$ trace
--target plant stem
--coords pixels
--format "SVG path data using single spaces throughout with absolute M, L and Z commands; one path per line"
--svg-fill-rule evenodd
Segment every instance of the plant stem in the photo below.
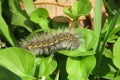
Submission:
M 96 66 L 99 66 L 101 59 L 101 55 L 103 54 L 99 53 L 100 47 L 100 39 L 101 29 L 101 25 L 102 11 L 102 0 L 96 0 L 95 11 L 94 24 L 94 33 L 97 39 L 97 42 L 95 48 L 94 46 L 94 50 L 96 50 L 96 54 L 97 64 Z
M 77 19 L 75 20 L 74 21 L 74 25 L 75 23 L 74 27 L 77 28 L 78 28 L 78 22 L 79 24 L 78 19 Z

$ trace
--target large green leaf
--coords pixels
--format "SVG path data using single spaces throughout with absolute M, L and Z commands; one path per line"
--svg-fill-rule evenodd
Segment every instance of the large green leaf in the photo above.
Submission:
M 27 51 L 26 50 L 15 47 L 10 47 L 12 48 L 7 48 L 3 50 L 0 51 L 0 57 L 1 61 L 0 59 L 0 65 L 1 65 L 11 71 L 19 76 L 24 80 L 33 80 L 34 70 L 34 56 L 30 53 Z
M 2 17 L 0 17 L 0 22 L 1 26 L 0 24 L 0 30 L 9 43 L 13 46 L 17 45 L 17 42 L 14 36 L 13 35 L 10 31 L 7 24 L 6 23 Z M 1 16 L 1 15 L 0 14 L 0 16 Z
M 68 75 L 68 79 L 71 80 L 88 80 L 88 78 L 90 74 L 95 66 L 96 62 L 95 56 L 89 56 L 85 57 L 79 58 L 74 58 L 68 57 L 66 68 Z
M 116 76 L 118 77 L 114 77 L 116 78 L 112 80 L 120 80 L 120 76 Z
M 113 57 L 113 62 L 116 67 L 120 69 L 120 61 L 119 63 L 120 59 L 120 37 L 114 45 L 113 50 L 113 55 L 114 59 Z
M 20 80 L 22 79 L 10 71 L 5 68 L 1 66 L 0 67 L 0 80 Z
M 59 50 L 61 51 L 57 51 L 61 54 L 65 54 L 63 55 L 74 57 L 79 56 L 83 56 L 94 55 L 95 53 L 95 51 L 85 51 L 83 52 L 79 50 Z
M 0 0 L 0 25 L 1 23 L 0 28 L 0 32 L 2 32 L 2 33 L 9 43 L 13 46 L 15 46 L 17 42 L 16 41 L 15 37 L 13 35 L 10 31 L 7 24 L 3 18 L 2 15 L 2 0 Z

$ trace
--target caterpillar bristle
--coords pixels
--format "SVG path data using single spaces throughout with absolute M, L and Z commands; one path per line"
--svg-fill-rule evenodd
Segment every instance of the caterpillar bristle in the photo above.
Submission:
M 76 33 L 74 29 L 73 30 L 65 29 L 60 29 L 56 31 L 51 31 L 46 33 L 40 34 L 36 34 L 27 39 L 22 39 L 20 43 L 20 45 L 21 47 L 30 51 L 35 55 L 51 55 L 49 54 L 54 53 L 58 50 L 62 50 L 65 49 L 72 50 L 76 49 L 80 46 L 81 40 L 80 36 Z

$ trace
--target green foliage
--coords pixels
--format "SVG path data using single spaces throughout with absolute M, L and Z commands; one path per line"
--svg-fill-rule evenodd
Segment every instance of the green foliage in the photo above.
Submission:
M 47 18 L 48 18 L 48 13 L 46 9 L 42 8 L 39 8 L 34 11 L 32 13 L 30 17 L 30 20 L 38 24 L 39 24 L 39 27 L 40 25 L 43 30 L 47 30 L 50 29 L 48 25 L 48 21 L 49 22 Z M 43 13 L 44 13 L 44 14 L 43 15 Z
M 26 0 L 22 0 L 25 8 L 28 15 L 30 15 L 35 9 L 33 2 L 33 0 L 28 0 L 30 1 Z
M 99 47 L 99 42 L 101 30 L 101 25 L 102 11 L 102 0 L 96 0 L 96 3 L 94 15 L 94 34 L 96 35 L 97 41 L 96 39 L 97 43 L 96 41 L 96 46 L 93 48 L 98 49 Z M 96 48 L 97 46 L 98 48 Z M 98 51 L 97 50 L 97 52 L 98 52 Z
M 33 79 L 34 71 L 34 63 L 35 57 L 27 51 L 24 50 L 16 47 L 10 47 L 12 48 L 7 48 L 3 50 L 0 51 L 0 57 L 1 61 L 0 59 L 0 64 L 6 68 L 19 76 L 24 80 L 32 80 Z
M 0 24 L 3 24 L 1 25 L 0 26 L 0 31 L 8 41 L 12 46 L 15 46 L 16 44 L 17 43 L 15 38 L 11 32 L 10 32 L 6 23 L 3 19 L 4 18 L 0 17 Z
M 7 79 L 12 80 L 20 80 L 22 79 L 10 71 L 5 68 L 1 66 L 0 67 L 0 80 L 9 80 Z
M 57 63 L 56 60 L 52 59 L 51 55 L 50 57 L 44 58 L 45 57 L 41 58 L 38 58 L 40 59 L 36 61 L 39 62 L 36 64 L 39 64 L 40 68 L 39 67 L 39 72 L 38 77 L 42 77 L 44 74 L 44 76 L 48 76 L 53 73 L 53 72 L 56 68 L 57 67 Z M 49 66 L 48 67 L 48 65 L 49 65 Z
M 115 80 L 120 80 L 120 76 L 119 76 L 114 79 Z
M 11 32 L 9 31 L 8 26 L 4 20 L 2 16 L 2 3 L 4 2 L 0 1 L 0 24 L 3 24 L 1 25 L 0 26 L 0 31 L 5 37 L 12 46 L 15 46 L 16 45 L 16 41 L 15 38 Z
M 119 43 L 120 45 L 120 38 L 118 38 L 118 39 L 114 45 L 113 50 L 113 62 L 115 66 L 119 69 L 120 69 L 120 65 L 119 61 L 120 55 L 120 48 L 119 50 L 120 46 Z
M 68 15 L 75 20 L 78 20 L 79 17 L 84 15 L 88 15 L 91 9 L 91 5 L 89 1 L 90 0 L 80 0 L 76 2 L 75 2 L 72 6 L 70 10 L 70 11 L 66 8 L 64 8 L 64 12 Z
M 71 80 L 80 80 L 78 79 L 83 80 L 89 80 L 88 77 L 95 66 L 96 62 L 95 56 L 86 56 L 88 57 L 76 58 L 71 58 L 71 57 L 67 59 L 66 69 L 68 74 L 68 79 Z M 90 64 L 92 65 L 89 65 Z
M 69 11 L 66 7 L 64 9 L 65 15 L 66 13 L 69 17 L 73 18 L 73 19 L 75 23 L 75 27 L 78 27 L 78 21 L 79 17 L 84 15 L 88 15 L 91 9 L 91 5 L 89 1 L 90 0 L 79 0 L 73 4 L 70 9 Z
M 34 31 L 33 30 L 32 27 L 32 23 L 30 22 L 29 17 L 30 16 L 26 15 L 28 14 L 21 10 L 21 9 L 19 5 L 19 0 L 8 0 L 8 6 L 9 4 L 8 8 L 9 6 L 8 10 L 10 11 L 9 15 L 8 12 L 4 12 L 8 15 L 6 16 L 9 16 L 11 12 L 11 23 L 12 25 L 24 27 L 26 29 L 30 32 Z
M 74 28 L 76 29 L 76 32 L 79 36 L 80 34 L 81 44 L 78 49 L 74 50 L 60 50 L 55 53 L 50 55 L 51 56 L 35 56 L 30 52 L 26 50 L 20 48 L 17 41 L 24 37 L 28 36 L 30 34 L 34 34 L 38 32 L 42 33 L 42 32 L 51 30 L 52 29 L 66 28 L 65 26 L 69 24 L 67 23 L 60 23 L 54 22 L 48 18 L 49 14 L 47 10 L 43 8 L 39 8 L 35 9 L 34 5 L 32 0 L 28 1 L 29 0 L 23 0 L 23 3 L 25 7 L 25 11 L 24 9 L 23 11 L 19 5 L 20 0 L 0 0 L 0 37 L 1 41 L 0 39 L 0 46 L 5 45 L 5 47 L 0 47 L 0 80 L 101 80 L 101 78 L 113 80 L 119 80 L 120 78 L 120 65 L 119 60 L 120 54 L 120 45 L 119 47 L 120 41 L 120 9 L 115 4 L 113 9 L 110 4 L 114 0 L 110 1 L 103 0 L 107 9 L 108 9 L 108 16 L 102 28 L 102 25 L 101 27 L 102 9 L 102 0 L 96 0 L 96 3 L 94 19 L 94 31 L 87 29 L 83 28 L 83 29 L 78 27 L 78 20 L 80 16 L 84 16 L 88 15 L 91 9 L 91 5 L 89 1 L 90 0 L 79 0 L 74 3 L 71 7 L 70 9 L 64 8 L 63 11 L 74 20 L 75 24 Z
M 108 41 L 109 37 L 111 37 L 111 33 L 113 30 L 115 26 L 119 16 L 120 12 L 120 10 L 118 10 L 118 12 L 116 14 L 113 18 L 113 20 L 112 18 L 108 26 L 108 31 L 106 31 L 103 41 L 102 45 L 103 44 L 101 47 L 100 49 L 99 47 L 99 54 L 96 54 L 98 59 L 98 64 L 99 66 L 100 62 L 102 55 L 103 51 L 104 53 L 105 46 Z

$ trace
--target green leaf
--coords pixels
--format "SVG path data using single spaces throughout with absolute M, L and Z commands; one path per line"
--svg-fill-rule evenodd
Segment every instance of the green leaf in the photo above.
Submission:
M 30 17 L 30 20 L 40 25 L 42 29 L 49 29 L 48 22 L 48 18 L 47 20 L 48 16 L 48 13 L 46 9 L 42 8 L 38 8 L 34 11 L 33 11 Z
M 118 77 L 114 77 L 116 78 L 112 80 L 120 80 L 120 76 L 116 76 Z
M 39 65 L 39 73 L 38 77 L 42 77 L 43 76 L 47 77 L 51 74 L 52 74 L 54 70 L 55 70 L 57 66 L 57 62 L 53 59 L 52 59 L 51 55 L 50 57 L 45 57 L 47 58 L 42 57 L 44 58 L 39 58 L 39 63 L 38 61 Z
M 29 16 L 35 9 L 34 5 L 33 0 L 28 0 L 30 1 L 26 0 L 22 0 L 25 7 L 26 11 L 28 14 Z
M 109 27 L 108 25 L 109 29 L 108 27 L 109 30 L 107 32 L 103 41 L 103 48 L 102 49 L 104 49 L 105 45 L 110 37 L 111 37 L 112 33 L 111 33 L 115 27 L 116 24 L 120 14 L 120 9 L 119 9 L 115 16 L 113 18 L 110 22 Z M 104 50 L 100 50 L 102 51 Z
M 113 58 L 113 54 L 110 49 L 105 48 L 103 54 L 108 58 L 112 59 Z
M 60 71 L 58 71 L 56 77 L 55 75 L 55 79 L 53 80 L 59 80 L 59 75 Z
M 106 42 L 107 43 L 109 38 L 111 37 L 111 33 L 113 30 L 115 26 L 117 21 L 120 14 L 120 9 L 119 9 L 115 16 L 113 18 L 110 22 L 109 27 L 108 25 L 109 28 L 105 35 L 104 39 L 103 40 L 102 46 L 100 50 L 100 53 L 97 49 L 98 53 L 97 55 L 96 53 L 96 57 L 98 60 L 97 65 L 98 67 L 100 63 L 102 58 L 102 55 L 106 46 Z M 99 45 L 98 46 L 99 48 Z
M 0 16 L 2 13 L 2 5 L 3 1 L 1 0 L 0 1 Z
M 70 10 L 69 10 L 66 8 L 64 8 L 64 12 L 69 16 L 75 20 L 77 20 L 79 17 L 84 15 L 88 15 L 91 9 L 91 2 L 90 4 L 89 0 L 78 0 L 80 1 L 76 1 L 72 6 Z
M 94 31 L 98 38 L 96 39 L 99 39 L 101 29 L 101 25 L 102 11 L 102 0 L 96 0 L 95 13 L 94 17 L 95 15 L 94 20 Z
M 113 55 L 114 59 L 113 57 L 113 62 L 116 67 L 120 69 L 120 61 L 119 63 L 120 57 L 120 38 L 118 38 L 118 39 L 114 45 L 113 50 Z
M 1 26 L 0 24 L 0 30 L 9 43 L 13 46 L 16 46 L 17 45 L 17 41 L 13 35 L 10 31 L 7 24 L 6 23 L 3 19 L 4 18 L 0 17 L 0 22 Z M 0 14 L 0 16 L 1 16 L 1 15 Z
M 50 29 L 48 25 L 48 21 L 49 23 L 48 19 L 43 18 L 39 18 L 39 24 L 43 30 L 47 30 Z
M 100 48 L 99 43 L 100 36 L 101 30 L 101 24 L 102 18 L 101 20 L 102 16 L 102 0 L 96 0 L 95 6 L 94 19 L 94 35 L 95 35 L 97 40 L 96 41 L 96 47 L 95 45 L 94 49 L 97 49 L 97 53 L 99 50 L 99 46 Z M 99 53 L 98 52 L 98 54 L 99 54 Z
M 68 75 L 68 79 L 71 80 L 88 80 L 88 78 L 90 74 L 95 66 L 96 62 L 96 60 L 94 56 L 89 56 L 85 57 L 79 58 L 74 58 L 68 57 L 67 62 L 66 68 Z
M 76 19 L 76 18 L 65 6 L 63 9 L 64 13 L 71 17 L 71 18 Z
M 1 66 L 0 67 L 0 80 L 22 80 L 22 79 L 10 71 L 5 68 Z
M 59 54 L 64 54 L 64 55 L 73 57 L 82 56 L 94 55 L 95 53 L 95 51 L 87 51 L 83 52 L 79 50 L 61 50 L 57 52 L 61 53 Z
M 93 32 L 92 30 L 86 29 L 82 29 L 78 32 L 81 32 L 79 34 L 83 36 L 81 37 L 83 37 L 86 50 L 88 50 L 93 49 L 93 48 L 96 44 L 96 37 Z M 83 49 L 83 48 L 82 47 L 82 49 Z
M 0 51 L 0 57 L 1 61 L 0 59 L 0 65 L 1 65 L 11 71 L 19 76 L 24 80 L 33 80 L 34 70 L 34 56 L 32 54 L 25 50 L 20 48 L 14 47 L 10 47 L 12 48 L 7 48 L 3 50 Z
M 113 62 L 111 58 L 108 58 L 103 55 L 102 58 L 100 65 L 94 69 L 93 74 L 97 75 L 109 80 L 113 80 L 114 77 L 117 71 L 113 64 Z
M 120 16 L 119 14 L 116 24 L 111 33 L 111 35 L 113 38 L 116 34 L 116 33 L 120 31 Z M 110 38 L 111 38 L 111 37 L 110 36 Z
M 33 11 L 30 17 L 31 20 L 36 23 L 39 23 L 39 18 L 48 18 L 48 13 L 46 9 L 42 8 L 38 8 L 34 11 Z M 43 15 L 43 13 L 44 13 L 44 14 Z
M 4 20 L 2 16 L 2 7 L 1 9 L 2 5 L 2 1 L 0 1 L 0 25 L 1 23 L 0 28 L 0 32 L 2 32 L 2 33 L 9 43 L 13 46 L 17 45 L 17 42 L 15 38 L 11 32 L 10 31 L 8 27 L 8 26 Z
M 11 24 L 18 26 L 21 26 L 25 28 L 30 32 L 34 31 L 32 29 L 32 24 L 33 26 L 32 22 L 29 22 L 31 21 L 27 19 L 29 19 L 27 14 L 21 10 L 21 9 L 19 5 L 20 1 L 19 3 L 19 0 L 8 0 L 9 6 L 9 8 L 12 14 L 12 18 L 11 16 L 12 20 L 11 18 Z M 9 15 L 9 14 L 8 13 L 8 15 Z
M 110 38 L 109 36 L 109 41 L 111 41 L 116 39 L 120 36 L 115 35 L 120 31 L 120 16 L 119 14 L 117 21 L 117 22 L 114 28 L 111 33 Z
M 106 33 L 109 28 L 108 26 L 109 26 L 110 21 L 107 19 L 106 19 L 102 29 L 102 33 Z
M 78 18 L 83 15 L 88 15 L 91 9 L 91 2 L 90 4 L 89 0 L 80 0 L 76 2 L 72 5 L 71 10 L 71 11 L 73 15 L 78 17 Z

